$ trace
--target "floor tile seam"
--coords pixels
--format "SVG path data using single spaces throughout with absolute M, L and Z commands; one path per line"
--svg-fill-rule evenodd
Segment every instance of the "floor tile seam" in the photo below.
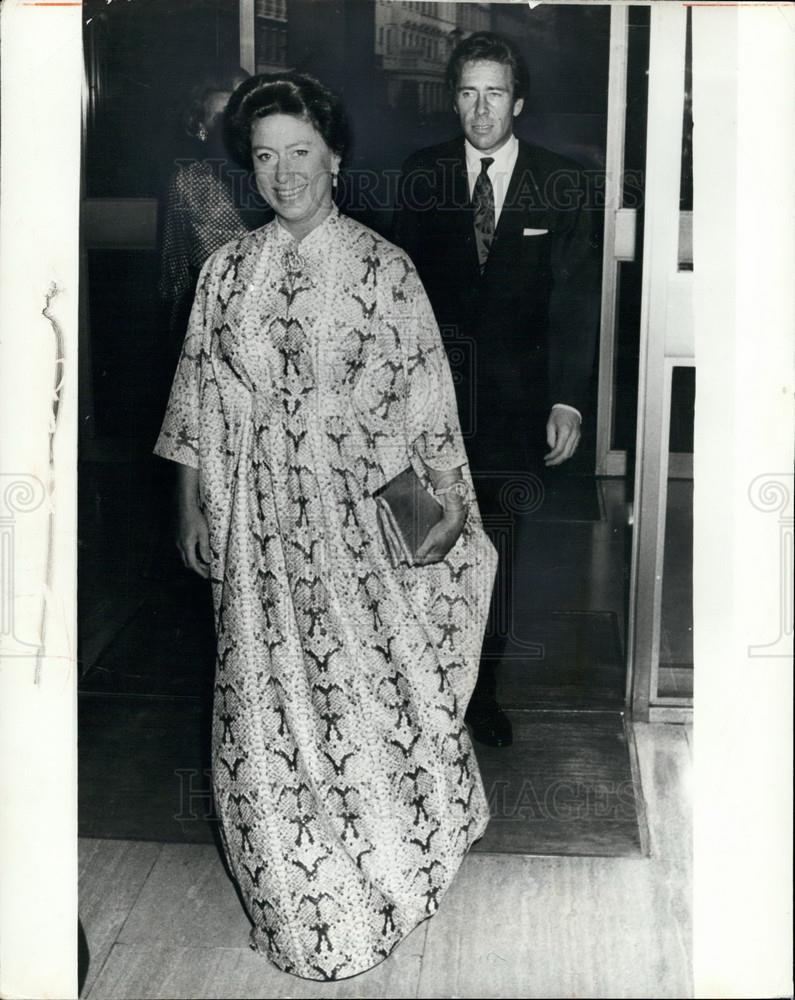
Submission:
M 159 843 L 159 848 L 153 858 L 134 898 L 128 909 L 126 916 L 119 927 L 102 963 L 97 971 L 91 990 L 84 1000 L 91 1000 L 91 994 L 116 946 L 126 944 L 119 940 L 132 912 L 140 899 L 143 892 L 162 853 L 163 843 L 149 841 L 152 843 Z

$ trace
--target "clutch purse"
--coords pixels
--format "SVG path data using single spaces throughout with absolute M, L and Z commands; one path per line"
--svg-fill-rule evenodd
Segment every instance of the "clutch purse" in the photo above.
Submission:
M 409 466 L 374 493 L 377 518 L 389 558 L 393 567 L 403 564 L 415 566 L 415 555 L 430 528 L 443 518 L 443 507 L 423 486 L 413 468 Z

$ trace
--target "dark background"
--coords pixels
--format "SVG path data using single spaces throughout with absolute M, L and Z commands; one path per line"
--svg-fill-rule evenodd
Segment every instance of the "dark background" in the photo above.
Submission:
M 595 185 L 605 158 L 610 9 L 606 6 L 537 7 L 492 3 L 421 4 L 379 0 L 256 0 L 256 59 L 258 72 L 292 67 L 312 73 L 343 96 L 352 126 L 353 142 L 339 194 L 342 209 L 388 236 L 397 175 L 406 156 L 418 148 L 451 138 L 459 131 L 441 82 L 446 57 L 459 39 L 477 29 L 496 30 L 512 38 L 527 59 L 531 88 L 515 130 L 522 138 L 571 157 L 593 173 Z M 174 162 L 188 150 L 181 120 L 188 89 L 214 61 L 240 62 L 239 4 L 230 0 L 89 0 L 85 3 L 86 119 L 83 194 L 87 199 L 158 199 L 161 209 Z M 117 440 L 134 453 L 149 452 L 157 432 L 171 373 L 163 371 L 163 320 L 156 293 L 160 253 L 155 245 L 144 248 L 87 249 L 85 317 L 91 346 L 92 438 Z M 616 360 L 614 448 L 631 451 L 634 446 L 642 258 L 639 252 L 635 261 L 621 264 Z M 625 157 L 627 207 L 641 208 L 645 153 L 648 47 L 648 7 L 631 7 Z M 672 450 L 692 451 L 693 372 L 677 380 L 672 417 Z M 690 135 L 693 123 L 686 105 L 681 208 L 691 208 Z M 397 26 L 394 52 L 388 57 L 379 35 L 390 18 Z M 420 89 L 429 75 L 438 81 L 431 99 Z M 425 39 L 436 48 L 429 59 L 416 46 Z M 636 246 L 642 249 L 643 211 L 639 212 Z
M 520 137 L 569 156 L 595 172 L 604 167 L 609 29 L 609 7 L 540 7 L 531 12 L 524 5 L 383 3 L 378 0 L 261 0 L 257 4 L 257 70 L 272 71 L 282 65 L 312 73 L 342 96 L 352 125 L 353 141 L 339 198 L 343 210 L 388 236 L 397 174 L 406 156 L 416 149 L 454 136 L 459 129 L 440 84 L 447 56 L 459 39 L 481 27 L 509 35 L 525 54 L 530 71 L 530 93 L 516 129 Z M 157 198 L 161 207 L 174 162 L 186 149 L 180 119 L 186 93 L 208 64 L 220 59 L 239 61 L 238 4 L 229 0 L 90 0 L 86 7 L 85 37 L 88 93 L 84 193 L 87 198 Z M 87 273 L 93 403 L 92 432 L 97 439 L 118 439 L 134 452 L 149 451 L 156 435 L 171 374 L 163 372 L 163 325 L 156 294 L 158 251 L 154 248 L 88 250 Z M 395 52 L 389 57 L 378 51 L 377 39 L 386 17 L 397 21 Z M 432 99 L 421 90 L 429 76 L 439 81 Z M 432 59 L 417 46 L 436 43 Z
M 86 154 L 87 197 L 159 197 L 182 140 L 178 118 L 186 89 L 201 76 L 203 67 L 220 58 L 234 62 L 239 56 L 238 7 L 233 0 L 119 0 L 87 4 L 86 45 L 91 102 Z M 309 72 L 341 95 L 352 122 L 354 141 L 350 167 L 381 171 L 399 168 L 404 158 L 415 149 L 457 135 L 457 122 L 445 98 L 430 100 L 421 97 L 410 69 L 390 70 L 375 41 L 382 4 L 377 0 L 284 0 L 286 44 L 275 63 L 257 51 L 258 70 L 273 71 L 282 66 Z M 432 5 L 466 11 L 470 7 L 480 15 L 475 24 L 510 36 L 524 53 L 530 70 L 530 93 L 516 130 L 521 137 L 570 156 L 589 167 L 604 166 L 609 30 L 609 7 L 541 7 L 531 12 L 522 5 L 456 3 Z M 472 32 L 440 18 L 439 32 L 446 40 L 436 59 L 419 59 L 416 77 L 440 76 L 448 53 L 459 39 Z M 412 48 L 398 43 L 393 61 L 410 64 Z M 405 22 L 423 26 L 411 9 L 405 9 Z M 393 3 L 391 7 L 410 8 L 417 5 Z
M 236 0 L 87 0 L 84 6 L 86 78 L 83 196 L 89 205 L 116 198 L 127 206 L 156 208 L 157 231 L 141 243 L 118 240 L 102 247 L 84 234 L 81 318 L 80 587 L 84 666 L 88 670 L 113 630 L 126 621 L 154 579 L 183 573 L 170 535 L 172 465 L 151 456 L 174 370 L 167 320 L 158 297 L 159 237 L 168 182 L 177 160 L 189 149 L 181 121 L 188 91 L 210 64 L 240 62 L 239 9 Z M 530 92 L 515 129 L 521 137 L 576 160 L 598 181 L 605 159 L 610 6 L 561 6 L 485 3 L 424 3 L 377 0 L 256 0 L 256 70 L 263 73 L 291 67 L 309 72 L 341 94 L 352 125 L 353 142 L 339 194 L 342 209 L 388 236 L 397 175 L 408 153 L 458 134 L 458 125 L 443 86 L 444 66 L 454 45 L 473 30 L 495 30 L 512 38 L 524 55 L 530 71 Z M 621 264 L 612 447 L 628 452 L 627 495 L 631 495 L 635 432 L 642 259 L 649 9 L 630 6 L 625 158 L 628 179 L 624 205 L 638 209 L 637 260 Z M 692 452 L 694 371 L 683 367 L 674 373 L 671 449 Z M 592 490 L 594 422 L 588 421 L 588 433 L 570 469 Z M 689 107 L 685 107 L 682 208 L 689 208 Z
M 180 565 L 169 526 L 173 465 L 151 456 L 175 366 L 166 346 L 169 325 L 158 298 L 159 237 L 168 180 L 187 147 L 181 121 L 187 92 L 211 63 L 240 61 L 239 10 L 236 0 L 85 0 L 86 109 L 82 193 L 89 206 L 112 198 L 158 222 L 145 240 L 92 241 L 86 225 L 81 280 L 81 440 L 79 490 L 81 813 L 84 834 L 109 836 L 107 788 L 122 818 L 109 834 L 170 839 L 157 824 L 170 810 L 175 761 L 207 765 L 214 645 L 207 587 Z M 443 85 L 444 65 L 454 45 L 473 30 L 494 30 L 512 38 L 528 60 L 531 90 L 515 129 L 520 137 L 576 160 L 598 180 L 605 159 L 610 7 L 474 3 L 438 4 L 376 0 L 256 0 L 256 70 L 265 73 L 288 67 L 312 73 L 342 96 L 352 126 L 353 142 L 339 194 L 342 209 L 388 236 L 397 174 L 408 153 L 459 134 Z M 625 669 L 616 614 L 589 605 L 591 549 L 577 541 L 600 531 L 591 438 L 578 452 L 580 494 L 548 491 L 553 520 L 539 526 L 532 590 L 553 606 L 546 628 L 569 637 L 550 658 L 550 677 L 576 672 L 591 707 L 608 691 L 611 707 L 623 705 Z M 635 432 L 642 259 L 637 260 L 621 265 L 616 357 L 614 448 L 628 450 L 630 495 Z M 649 8 L 631 7 L 625 164 L 633 178 L 624 205 L 639 209 L 636 247 L 642 249 Z M 692 451 L 692 369 L 676 369 L 671 430 L 673 451 Z M 687 208 L 687 172 L 683 172 L 683 208 Z M 612 567 L 621 588 L 621 559 Z

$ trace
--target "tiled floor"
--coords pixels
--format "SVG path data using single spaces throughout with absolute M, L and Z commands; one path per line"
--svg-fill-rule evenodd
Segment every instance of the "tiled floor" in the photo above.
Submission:
M 688 727 L 640 723 L 632 730 L 645 806 L 643 848 L 633 856 L 617 857 L 471 853 L 436 915 L 414 931 L 385 963 L 366 974 L 336 983 L 312 982 L 285 975 L 248 948 L 248 922 L 215 845 L 88 839 L 80 841 L 80 914 L 92 953 L 82 997 L 96 1000 L 116 998 L 337 997 L 686 997 L 691 995 L 691 834 L 689 788 L 692 746 Z M 613 615 L 623 634 L 626 500 L 623 481 L 599 482 L 602 519 L 553 525 L 540 521 L 527 534 L 533 557 L 524 561 L 544 582 L 524 581 L 534 609 Z
M 91 1000 L 126 998 L 397 997 L 687 997 L 691 995 L 691 833 L 689 788 L 692 753 L 688 727 L 637 723 L 634 732 L 650 837 L 650 857 L 603 858 L 470 854 L 436 916 L 416 929 L 384 964 L 354 979 L 328 984 L 297 979 L 280 972 L 247 948 L 248 921 L 214 846 L 121 841 L 83 840 L 80 845 L 80 912 L 91 950 L 91 964 L 83 995 Z

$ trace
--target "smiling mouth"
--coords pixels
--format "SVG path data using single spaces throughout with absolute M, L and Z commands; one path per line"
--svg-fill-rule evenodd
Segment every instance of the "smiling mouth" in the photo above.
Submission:
M 474 130 L 483 132 L 488 131 L 492 128 L 492 123 L 488 122 L 489 123 L 484 123 L 474 124 L 473 127 Z
M 277 197 L 281 200 L 291 201 L 294 200 L 306 189 L 307 185 L 303 185 L 287 189 L 277 189 L 276 192 Z

